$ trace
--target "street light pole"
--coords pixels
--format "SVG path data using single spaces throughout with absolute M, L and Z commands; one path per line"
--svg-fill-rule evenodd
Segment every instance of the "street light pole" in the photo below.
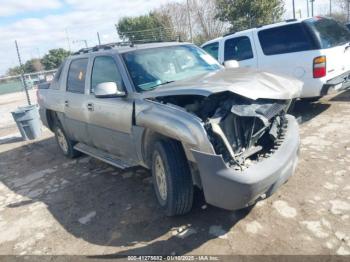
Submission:
M 329 0 L 329 15 L 332 16 L 332 0 Z
M 98 42 L 99 45 L 101 45 L 101 42 L 99 32 L 97 32 Z
M 190 41 L 193 42 L 192 28 L 191 21 L 190 13 L 189 0 L 187 0 L 187 7 L 188 19 L 190 34 Z
M 311 0 L 311 15 L 313 18 L 314 14 L 314 0 Z
M 306 0 L 307 8 L 307 17 L 311 16 L 310 15 L 309 4 L 309 0 Z
M 293 20 L 294 19 L 296 18 L 295 9 L 295 0 L 292 0 L 293 16 Z

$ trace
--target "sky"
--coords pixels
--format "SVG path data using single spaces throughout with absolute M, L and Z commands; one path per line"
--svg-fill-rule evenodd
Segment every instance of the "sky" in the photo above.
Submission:
M 62 47 L 68 50 L 75 51 L 85 46 L 82 40 L 86 40 L 89 46 L 98 45 L 97 32 L 99 32 L 102 44 L 120 40 L 115 29 L 115 25 L 119 19 L 125 16 L 134 16 L 147 13 L 151 10 L 169 2 L 180 1 L 182 0 L 1 0 L 0 13 L 0 75 L 4 75 L 8 68 L 18 65 L 18 61 L 14 41 L 17 39 L 23 61 L 33 58 L 41 57 L 50 49 Z M 314 15 L 328 13 L 329 0 L 316 0 Z M 306 17 L 306 0 L 295 0 L 297 13 L 299 9 L 302 17 Z M 286 13 L 285 18 L 292 18 L 292 0 L 285 0 Z

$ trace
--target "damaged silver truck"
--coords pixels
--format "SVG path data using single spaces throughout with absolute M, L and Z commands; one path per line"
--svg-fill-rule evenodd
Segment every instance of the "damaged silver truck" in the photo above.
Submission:
M 191 44 L 174 42 L 127 45 L 111 44 L 81 50 L 70 57 L 62 64 L 49 87 L 38 91 L 41 118 L 44 124 L 55 133 L 58 145 L 65 156 L 74 157 L 82 152 L 122 169 L 141 166 L 151 170 L 156 197 L 160 205 L 168 216 L 184 214 L 190 211 L 192 206 L 194 187 L 202 189 L 207 203 L 228 210 L 241 209 L 253 204 L 260 198 L 269 196 L 288 180 L 295 170 L 298 158 L 299 142 L 298 124 L 295 118 L 287 113 L 293 99 L 299 96 L 302 84 L 297 80 L 268 73 L 236 68 L 225 68 L 201 49 Z

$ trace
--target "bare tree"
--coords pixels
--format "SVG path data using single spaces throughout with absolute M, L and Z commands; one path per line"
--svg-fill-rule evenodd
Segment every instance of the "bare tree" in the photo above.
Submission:
M 189 9 L 193 33 L 193 38 L 195 43 L 200 44 L 206 41 L 217 37 L 223 34 L 227 30 L 228 26 L 227 24 L 215 18 L 217 14 L 216 9 L 215 0 L 189 0 Z M 165 17 L 169 17 L 173 28 L 176 33 L 180 36 L 182 40 L 186 41 L 190 41 L 190 28 L 189 23 L 187 6 L 186 2 L 178 3 L 169 3 L 159 8 L 155 11 L 157 13 L 164 18 Z
M 206 40 L 212 39 L 222 35 L 228 28 L 227 24 L 223 23 L 223 22 L 216 18 L 217 12 L 215 0 L 191 0 L 191 8 L 194 15 L 195 20 L 195 24 L 198 30 L 198 33 Z
M 169 3 L 167 4 L 162 6 L 156 10 L 155 11 L 158 15 L 158 16 L 163 18 L 163 21 L 167 20 L 168 24 L 170 24 L 172 28 L 173 28 L 175 32 L 182 40 L 187 41 L 189 40 L 189 31 L 186 5 L 182 3 Z M 167 17 L 169 19 L 164 19 Z

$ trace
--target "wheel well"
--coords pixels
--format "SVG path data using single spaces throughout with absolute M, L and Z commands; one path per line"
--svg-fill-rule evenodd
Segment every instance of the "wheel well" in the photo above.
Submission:
M 185 154 L 185 151 L 182 144 L 179 140 L 168 137 L 156 132 L 150 130 L 146 130 L 144 133 L 142 143 L 142 153 L 144 161 L 148 168 L 151 168 L 152 164 L 153 147 L 156 142 L 156 141 L 163 140 L 172 140 L 177 142 L 180 144 L 184 154 Z M 193 184 L 199 187 L 200 188 L 202 188 L 202 185 L 198 169 L 196 163 L 194 163 L 190 161 L 188 161 L 192 176 Z
M 144 133 L 142 143 L 142 154 L 146 165 L 150 168 L 152 165 L 152 157 L 153 147 L 156 141 L 158 141 L 164 139 L 172 139 L 156 132 L 150 130 L 146 130 Z
M 49 129 L 52 131 L 54 130 L 55 125 L 58 120 L 59 122 L 56 112 L 51 110 L 47 110 L 46 112 L 46 116 Z

